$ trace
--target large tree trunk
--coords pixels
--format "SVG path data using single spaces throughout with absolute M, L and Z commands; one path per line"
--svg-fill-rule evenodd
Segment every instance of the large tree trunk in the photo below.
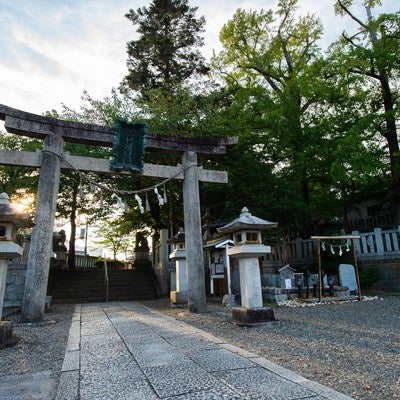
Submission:
M 389 153 L 391 173 L 391 186 L 392 192 L 390 197 L 394 219 L 394 222 L 396 226 L 400 224 L 400 154 L 399 143 L 397 135 L 396 121 L 395 119 L 393 95 L 390 86 L 386 73 L 382 70 L 380 73 L 380 81 L 383 100 L 383 104 L 385 112 L 385 128 L 383 135 L 387 141 Z
M 395 114 L 395 98 L 392 91 L 384 62 L 378 58 L 376 62 L 378 73 L 378 78 L 381 89 L 383 106 L 385 111 L 385 128 L 383 134 L 387 141 L 389 153 L 391 173 L 391 187 L 392 191 L 390 197 L 393 216 L 395 225 L 400 225 L 400 162 L 399 143 L 397 133 Z M 371 41 L 374 47 L 378 46 L 381 47 L 376 30 L 374 28 L 370 30 L 370 35 Z M 370 6 L 366 6 L 367 17 L 369 22 L 373 22 Z

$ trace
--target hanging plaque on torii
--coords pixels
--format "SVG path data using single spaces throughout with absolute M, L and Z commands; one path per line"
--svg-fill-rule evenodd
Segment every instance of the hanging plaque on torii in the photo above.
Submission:
M 113 156 L 111 160 L 111 169 L 117 171 L 122 171 L 143 172 L 144 163 L 143 159 L 145 148 L 145 136 L 147 132 L 147 124 L 143 123 L 128 122 L 125 120 L 118 118 L 115 121 L 115 134 L 113 140 Z

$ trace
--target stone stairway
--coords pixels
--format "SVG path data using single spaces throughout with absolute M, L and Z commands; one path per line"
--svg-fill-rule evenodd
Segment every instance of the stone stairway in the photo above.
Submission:
M 86 303 L 91 302 L 102 302 L 106 301 L 106 289 L 104 269 L 92 269 L 90 270 L 77 270 L 73 271 L 65 270 L 54 270 L 50 271 L 48 290 L 48 295 L 52 296 L 54 302 Z M 148 300 L 157 298 L 156 291 L 155 282 L 153 278 L 153 271 L 149 268 L 140 267 L 130 270 L 109 270 L 108 301 L 115 301 Z

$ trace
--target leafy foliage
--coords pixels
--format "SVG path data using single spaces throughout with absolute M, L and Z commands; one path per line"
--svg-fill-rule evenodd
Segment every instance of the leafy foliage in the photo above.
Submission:
M 400 13 L 382 14 L 375 19 L 372 15 L 371 8 L 382 3 L 378 1 L 365 1 L 366 12 L 365 19 L 356 16 L 352 9 L 353 1 L 349 0 L 337 0 L 335 6 L 337 13 L 350 19 L 356 23 L 357 31 L 351 34 L 343 32 L 342 36 L 330 49 L 330 63 L 333 75 L 348 85 L 350 90 L 357 94 L 361 101 L 352 105 L 360 108 L 362 114 L 360 118 L 364 123 L 363 129 L 371 135 L 369 142 L 381 143 L 381 147 L 386 146 L 391 180 L 391 187 L 389 191 L 390 198 L 398 223 L 400 219 L 400 153 L 397 122 L 399 115 L 399 89 L 400 65 L 399 61 L 400 41 Z

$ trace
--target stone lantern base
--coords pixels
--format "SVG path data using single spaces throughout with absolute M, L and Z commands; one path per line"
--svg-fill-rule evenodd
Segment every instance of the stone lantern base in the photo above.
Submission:
M 8 321 L 0 321 L 0 349 L 2 349 L 6 347 L 6 346 L 10 346 L 15 345 L 17 341 L 18 343 L 18 338 L 14 336 L 13 337 L 12 326 L 12 322 Z
M 240 326 L 254 326 L 258 324 L 275 321 L 274 313 L 272 308 L 264 307 L 251 308 L 239 307 L 232 307 L 232 318 L 235 323 Z
M 188 304 L 188 295 L 187 291 L 170 291 L 170 299 L 171 305 L 176 306 L 183 306 Z

